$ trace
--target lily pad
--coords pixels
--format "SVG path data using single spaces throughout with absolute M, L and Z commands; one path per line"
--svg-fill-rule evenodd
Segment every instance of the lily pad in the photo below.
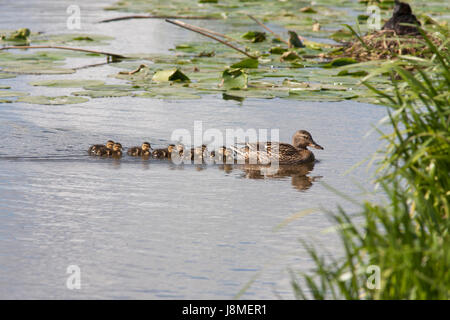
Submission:
M 249 58 L 241 61 L 232 65 L 231 64 L 231 68 L 258 68 L 258 60 L 256 59 Z
M 0 79 L 4 79 L 15 78 L 16 76 L 16 75 L 8 73 L 4 73 L 0 72 Z
M 248 32 L 242 35 L 241 37 L 244 39 L 249 40 L 253 43 L 255 43 L 262 42 L 266 40 L 266 34 L 265 32 L 253 31 L 248 31 Z
M 280 58 L 280 61 L 290 61 L 299 60 L 302 58 L 294 51 L 288 51 L 284 53 L 283 53 Z
M 60 88 L 77 88 L 87 86 L 98 86 L 104 84 L 104 82 L 99 80 L 68 80 L 62 79 L 60 80 L 52 80 L 34 81 L 29 83 L 30 85 L 35 86 L 57 87 Z
M 88 96 L 92 98 L 98 98 L 115 97 L 119 97 L 132 95 L 132 92 L 126 91 L 115 91 L 111 90 L 111 91 L 91 90 L 84 90 L 86 91 L 82 91 L 72 92 L 72 95 L 77 96 Z
M 283 53 L 288 51 L 288 49 L 287 48 L 283 48 L 278 46 L 274 47 L 273 47 L 269 49 L 269 52 L 272 54 L 283 54 Z
M 343 58 L 337 58 L 328 63 L 323 65 L 322 67 L 327 68 L 331 68 L 338 67 L 346 65 L 358 63 L 357 62 L 355 59 L 346 57 L 341 57 Z
M 236 90 L 243 89 L 247 87 L 248 77 L 244 70 L 239 68 L 234 68 L 236 69 L 228 69 L 223 72 L 222 76 L 223 80 L 222 85 L 223 89 L 228 90 Z
M 25 92 L 12 91 L 6 90 L 1 90 L 0 93 L 0 97 L 14 97 L 25 96 L 29 94 Z
M 309 5 L 308 7 L 304 7 L 300 9 L 300 12 L 305 13 L 317 13 L 317 11 L 311 7 Z
M 23 102 L 32 104 L 53 105 L 76 104 L 85 102 L 90 100 L 84 97 L 62 96 L 51 97 L 47 96 L 25 96 L 17 99 L 18 102 Z
M 175 69 L 157 71 L 152 78 L 153 81 L 158 82 L 166 82 L 171 81 L 184 82 L 188 82 L 190 81 L 189 77 L 188 77 L 178 69 L 174 68 Z

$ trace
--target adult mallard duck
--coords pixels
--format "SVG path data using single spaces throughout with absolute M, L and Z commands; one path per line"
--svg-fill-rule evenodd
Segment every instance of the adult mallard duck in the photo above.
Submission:
M 94 155 L 99 155 L 102 149 L 112 150 L 113 144 L 114 146 L 114 141 L 110 140 L 108 140 L 105 145 L 100 144 L 96 144 L 89 147 L 88 152 L 89 154 Z
M 143 142 L 140 148 L 139 146 L 132 147 L 127 150 L 127 154 L 131 156 L 149 156 L 151 152 L 151 146 L 149 142 Z
M 249 143 L 243 148 L 239 148 L 233 147 L 233 149 L 241 159 L 245 159 L 248 162 L 256 164 L 269 164 L 272 162 L 276 161 L 281 165 L 294 165 L 312 162 L 315 160 L 314 154 L 306 147 L 311 147 L 323 150 L 323 148 L 314 141 L 310 133 L 304 130 L 298 130 L 293 136 L 293 144 L 268 142 Z

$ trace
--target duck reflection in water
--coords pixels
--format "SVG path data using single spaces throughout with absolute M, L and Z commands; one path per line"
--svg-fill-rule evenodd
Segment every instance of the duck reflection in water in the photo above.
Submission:
M 248 179 L 265 179 L 284 180 L 291 176 L 291 183 L 294 188 L 300 191 L 304 191 L 310 188 L 314 182 L 323 177 L 319 176 L 311 176 L 307 175 L 314 169 L 315 162 L 311 162 L 299 165 L 280 165 L 278 168 L 274 169 L 269 166 L 265 165 L 239 164 L 232 165 L 228 164 L 218 166 L 219 169 L 225 171 L 227 174 L 237 170 L 242 171 L 241 177 Z

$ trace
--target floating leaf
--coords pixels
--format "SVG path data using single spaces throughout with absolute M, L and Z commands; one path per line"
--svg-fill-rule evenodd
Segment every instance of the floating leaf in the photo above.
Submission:
M 368 75 L 368 72 L 367 72 L 363 70 L 351 72 L 347 70 L 342 70 L 336 75 L 339 76 L 350 76 L 359 77 Z
M 317 13 L 317 11 L 311 7 L 309 5 L 308 7 L 304 7 L 300 9 L 300 12 L 305 13 Z
M 99 80 L 71 80 L 61 79 L 59 80 L 52 80 L 34 81 L 29 83 L 30 85 L 35 86 L 57 87 L 60 88 L 75 88 L 87 86 L 98 86 L 104 84 L 104 82 Z
M 248 58 L 232 65 L 231 64 L 231 68 L 258 68 L 258 60 L 256 59 Z
M 3 91 L 4 90 L 0 91 L 0 97 L 14 97 L 25 96 L 29 94 L 25 92 L 11 91 L 7 90 Z
M 72 95 L 77 96 L 88 96 L 92 98 L 98 98 L 115 97 L 119 97 L 132 95 L 132 92 L 126 91 L 115 91 L 111 90 L 111 91 L 91 90 L 87 90 L 85 91 L 81 91 L 73 92 Z
M 326 64 L 322 65 L 322 67 L 327 68 L 332 68 L 347 65 L 357 63 L 357 62 L 355 59 L 346 57 L 341 57 L 343 58 L 337 58 Z
M 179 69 L 176 68 L 174 69 L 157 71 L 152 78 L 153 81 L 158 82 L 178 81 L 179 82 L 189 82 L 190 80 L 186 75 L 179 70 Z
M 266 34 L 265 32 L 253 31 L 248 31 L 248 32 L 242 35 L 241 37 L 247 40 L 249 40 L 253 43 L 255 43 L 262 42 L 266 40 Z
M 287 48 L 283 48 L 278 46 L 274 47 L 273 47 L 269 49 L 269 52 L 272 54 L 282 54 L 287 51 L 289 50 Z
M 223 79 L 222 87 L 226 90 L 237 90 L 247 88 L 248 76 L 243 69 L 235 68 L 237 69 L 228 69 L 224 71 L 222 75 Z
M 281 57 L 280 56 L 280 61 L 290 61 L 299 60 L 301 59 L 299 55 L 294 51 L 288 51 L 284 53 L 283 53 Z
M 27 96 L 23 97 L 20 97 L 15 101 L 28 103 L 33 104 L 52 105 L 56 105 L 73 104 L 82 103 L 90 100 L 88 99 L 83 97 L 65 96 L 47 97 L 49 96 Z
M 0 72 L 0 79 L 4 79 L 15 78 L 16 76 L 16 75 L 8 73 L 4 73 Z
M 6 86 L 0 85 L 0 89 L 10 89 L 11 87 L 10 86 Z

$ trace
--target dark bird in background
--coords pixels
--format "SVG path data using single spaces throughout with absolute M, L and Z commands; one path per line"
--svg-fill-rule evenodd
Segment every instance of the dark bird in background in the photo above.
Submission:
M 402 24 L 412 24 L 420 26 L 421 24 L 413 13 L 411 8 L 409 4 L 396 0 L 393 12 L 393 16 L 385 23 L 382 29 L 385 30 L 394 30 L 396 34 L 400 35 L 411 34 L 409 35 L 420 34 L 416 26 L 408 26 Z

